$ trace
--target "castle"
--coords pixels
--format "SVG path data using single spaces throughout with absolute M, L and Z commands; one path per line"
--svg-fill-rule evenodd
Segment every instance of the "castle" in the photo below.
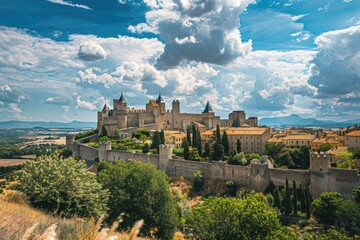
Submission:
M 166 110 L 166 104 L 160 93 L 157 100 L 149 100 L 145 109 L 128 108 L 127 102 L 123 94 L 121 94 L 120 99 L 113 99 L 113 109 L 111 109 L 105 104 L 102 111 L 98 112 L 98 119 L 97 126 L 100 131 L 105 128 L 108 134 L 113 135 L 117 129 L 124 132 L 128 129 L 140 128 L 145 127 L 151 130 L 185 130 L 190 126 L 195 125 L 202 131 L 215 128 L 218 124 L 221 127 L 233 127 L 248 126 L 255 127 L 258 125 L 258 121 L 257 117 L 251 117 L 247 119 L 244 111 L 234 111 L 229 114 L 229 119 L 220 119 L 220 116 L 215 116 L 215 112 L 208 101 L 202 113 L 181 113 L 179 100 L 172 100 L 172 110 Z

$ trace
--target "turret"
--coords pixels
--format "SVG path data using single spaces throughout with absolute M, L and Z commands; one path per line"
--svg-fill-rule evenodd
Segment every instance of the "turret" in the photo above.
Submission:
M 159 168 L 167 172 L 169 171 L 168 166 L 169 164 L 169 160 L 172 159 L 172 155 L 173 149 L 174 146 L 171 144 L 161 144 L 159 147 Z
M 126 112 L 124 111 L 127 111 L 127 103 L 123 94 L 124 93 L 122 93 L 118 101 L 118 110 Z
M 175 113 L 180 113 L 180 104 L 179 100 L 173 100 L 172 105 L 172 112 Z
M 164 113 L 166 112 L 165 107 L 165 102 L 161 95 L 160 93 L 156 101 L 160 107 L 160 113 Z
M 102 110 L 103 116 L 108 116 L 109 114 L 110 109 L 107 105 L 106 102 Z

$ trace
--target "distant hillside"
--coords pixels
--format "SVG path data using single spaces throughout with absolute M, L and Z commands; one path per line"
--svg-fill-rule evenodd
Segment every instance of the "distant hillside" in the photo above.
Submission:
M 5 122 L 0 122 L 0 128 L 32 128 L 36 127 L 49 128 L 96 128 L 96 122 L 90 122 L 74 121 L 66 123 L 64 122 L 55 122 L 35 121 L 3 121 Z
M 296 114 L 290 114 L 292 115 L 282 117 L 262 118 L 258 121 L 261 125 L 274 126 L 307 126 L 324 127 L 331 128 L 346 127 L 350 125 L 360 124 L 360 119 L 356 119 L 350 120 L 344 122 L 326 121 L 318 120 L 314 118 L 303 118 Z

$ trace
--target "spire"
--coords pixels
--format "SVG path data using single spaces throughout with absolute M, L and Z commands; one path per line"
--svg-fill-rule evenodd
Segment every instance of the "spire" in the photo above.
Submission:
M 103 111 L 105 111 L 110 110 L 106 103 L 105 104 L 102 110 Z
M 207 113 L 214 112 L 209 102 L 208 100 L 205 108 L 203 112 L 203 113 Z
M 126 101 L 123 95 L 123 94 L 122 92 L 119 100 L 119 102 L 125 102 L 126 104 Z
M 164 100 L 161 95 L 160 93 L 156 101 L 158 104 L 161 103 L 165 102 L 164 101 Z

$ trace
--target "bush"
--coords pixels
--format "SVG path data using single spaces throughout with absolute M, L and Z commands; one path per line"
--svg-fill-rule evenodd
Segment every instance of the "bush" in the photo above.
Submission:
M 227 191 L 228 195 L 233 197 L 236 196 L 237 189 L 236 184 L 232 181 L 227 181 L 225 184 L 227 188 Z
M 127 163 L 123 161 L 117 161 L 115 164 L 107 162 L 101 162 L 102 169 L 98 175 L 99 181 L 110 191 L 110 195 L 108 216 L 108 222 L 110 223 L 117 219 L 121 213 L 125 213 L 120 227 L 126 229 L 132 227 L 137 220 L 144 219 L 145 225 L 141 230 L 143 234 L 150 235 L 155 232 L 156 237 L 162 239 L 172 239 L 175 229 L 178 223 L 179 218 L 176 204 L 172 197 L 166 175 L 163 171 L 157 170 L 155 166 L 151 164 L 146 164 L 136 161 L 131 161 Z
M 277 216 L 277 212 L 268 206 L 265 195 L 260 194 L 251 194 L 238 198 L 220 198 L 208 197 L 202 204 L 198 203 L 189 214 L 185 223 L 187 234 L 196 239 L 216 240 L 229 239 L 235 240 L 250 239 L 296 239 L 296 236 L 281 226 L 280 222 Z
M 87 167 L 85 163 L 81 161 L 77 161 L 72 158 L 62 159 L 57 156 L 43 156 L 34 161 L 27 161 L 22 171 L 18 172 L 18 182 L 15 186 L 16 189 L 26 194 L 31 205 L 38 208 L 57 214 L 63 217 L 69 217 L 75 215 L 82 217 L 99 217 L 105 212 L 109 194 L 107 190 L 103 190 L 101 186 L 96 180 L 96 176 L 94 173 L 87 171 Z
M 193 179 L 193 191 L 196 192 L 200 191 L 202 188 L 204 184 L 204 178 L 201 172 L 202 171 L 195 171 Z

